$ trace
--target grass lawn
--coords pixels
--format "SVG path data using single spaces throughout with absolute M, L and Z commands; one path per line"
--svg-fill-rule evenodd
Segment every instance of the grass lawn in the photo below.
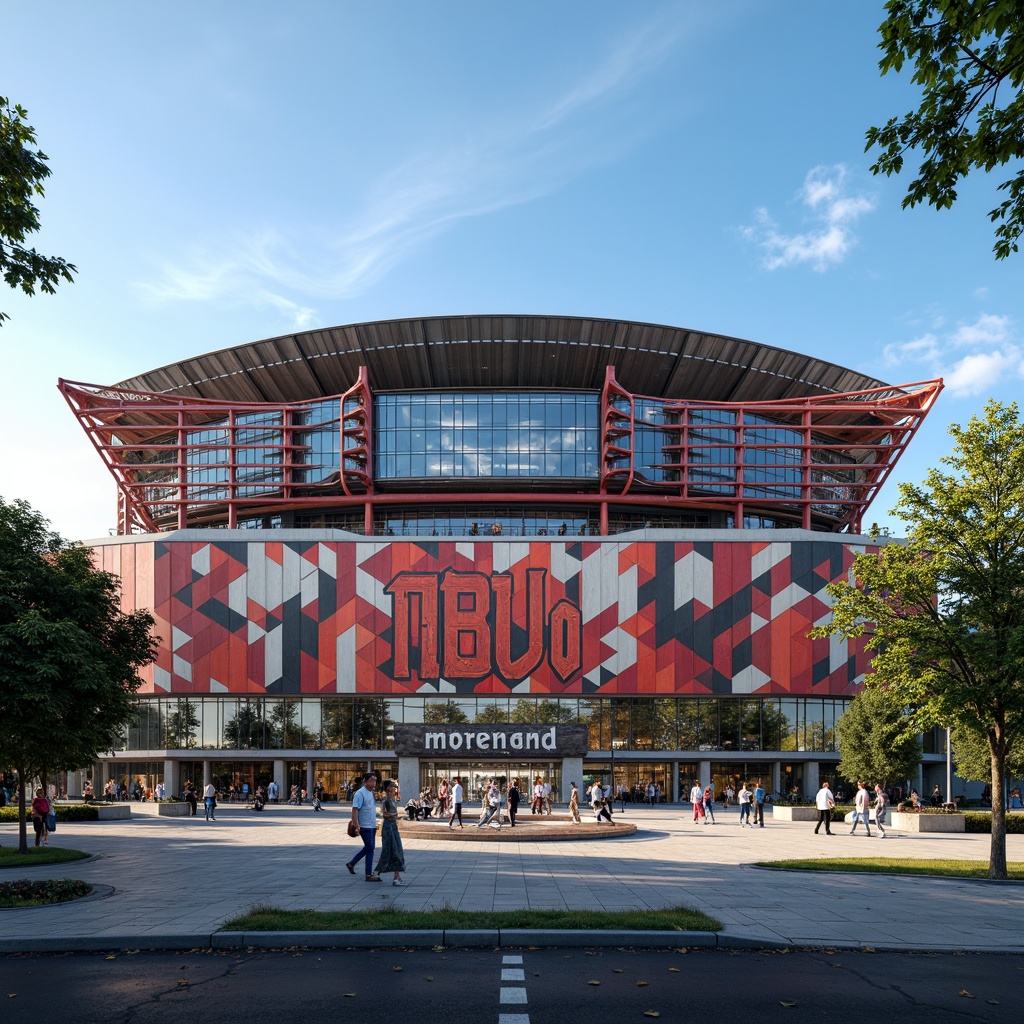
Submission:
M 719 931 L 722 923 L 703 913 L 682 907 L 664 909 L 612 912 L 573 910 L 458 911 L 447 908 L 419 911 L 388 907 L 364 911 L 341 911 L 285 910 L 271 906 L 256 905 L 246 914 L 226 922 L 222 930 L 247 931 L 411 930 L 525 928 L 558 929 L 693 931 Z
M 29 847 L 27 854 L 19 854 L 16 846 L 0 846 L 0 869 L 29 867 L 68 862 L 86 858 L 89 854 L 76 850 L 58 847 Z
M 988 879 L 988 862 L 982 861 L 943 859 L 931 859 L 911 860 L 889 857 L 868 857 L 864 858 L 826 858 L 781 860 L 758 862 L 758 866 L 796 870 L 832 872 L 850 872 Z M 1007 874 L 1009 879 L 1024 879 L 1024 862 L 1007 862 Z

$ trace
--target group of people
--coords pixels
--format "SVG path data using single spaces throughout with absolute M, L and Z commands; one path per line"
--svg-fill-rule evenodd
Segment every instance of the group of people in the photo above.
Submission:
M 884 826 L 889 804 L 888 796 L 880 784 L 875 784 L 873 795 L 863 780 L 857 782 L 851 835 L 855 833 L 859 822 L 863 821 L 866 834 L 870 837 L 870 815 L 873 805 L 876 833 L 880 838 L 884 838 L 886 834 Z M 832 811 L 836 802 L 826 779 L 816 795 L 815 803 L 818 814 L 818 821 L 814 830 L 816 834 L 820 834 L 821 825 L 825 826 L 826 835 L 832 835 Z
M 767 798 L 767 792 L 760 777 L 755 783 L 742 782 L 737 792 L 730 784 L 723 794 L 721 802 L 726 808 L 735 800 L 739 808 L 739 823 L 741 827 L 764 827 L 764 811 Z M 695 779 L 690 792 L 690 800 L 693 810 L 693 822 L 704 824 L 717 824 L 714 812 L 716 796 L 713 784 L 702 785 Z

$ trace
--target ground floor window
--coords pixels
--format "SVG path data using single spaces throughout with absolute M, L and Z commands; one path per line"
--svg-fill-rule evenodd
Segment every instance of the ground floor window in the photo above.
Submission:
M 162 780 L 164 768 L 163 762 L 150 761 L 110 763 L 107 776 L 100 788 L 94 787 L 94 792 L 102 794 L 108 793 L 108 785 L 112 781 L 115 788 L 109 793 L 114 799 L 133 800 L 149 800 L 154 798 L 156 784 Z M 172 796 L 172 791 L 168 789 L 165 796 Z
M 450 789 L 455 778 L 460 778 L 464 792 L 464 802 L 482 802 L 489 779 L 495 779 L 504 795 L 512 779 L 518 779 L 523 798 L 523 803 L 528 806 L 532 798 L 533 785 L 539 780 L 541 784 L 550 783 L 552 799 L 555 803 L 568 801 L 568 780 L 563 787 L 561 761 L 531 761 L 503 760 L 472 764 L 437 761 L 420 761 L 421 791 L 429 788 L 435 797 L 443 781 L 447 781 Z M 419 794 L 402 794 L 406 798 Z
M 214 761 L 211 766 L 212 781 L 219 794 L 219 800 L 230 802 L 244 801 L 252 796 L 258 787 L 267 788 L 273 779 L 273 761 Z

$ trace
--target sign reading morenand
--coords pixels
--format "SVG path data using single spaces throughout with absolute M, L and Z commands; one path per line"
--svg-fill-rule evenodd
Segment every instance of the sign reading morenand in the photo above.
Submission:
M 394 750 L 397 755 L 413 757 L 500 758 L 540 755 L 555 758 L 585 756 L 588 752 L 588 728 L 582 725 L 509 725 L 475 726 L 470 724 L 452 725 L 396 724 L 394 728 Z

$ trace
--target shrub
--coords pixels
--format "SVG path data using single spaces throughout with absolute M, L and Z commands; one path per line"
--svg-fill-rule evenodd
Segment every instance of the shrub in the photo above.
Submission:
M 992 822 L 991 811 L 966 811 L 965 816 L 965 830 L 969 833 L 991 834 Z M 1018 813 L 1007 813 L 1006 818 L 1006 833 L 1011 834 L 1024 834 L 1024 814 Z
M 64 822 L 97 821 L 100 817 L 95 807 L 77 804 L 57 804 L 55 810 L 58 824 Z M 0 809 L 0 822 L 18 822 L 18 805 L 9 805 Z M 31 816 L 27 807 L 26 813 L 30 823 Z
M 0 882 L 0 907 L 15 907 L 25 905 L 40 905 L 67 901 L 84 897 L 92 891 L 92 886 L 79 880 L 66 879 L 60 880 L 45 880 L 31 881 L 24 878 L 11 882 Z

